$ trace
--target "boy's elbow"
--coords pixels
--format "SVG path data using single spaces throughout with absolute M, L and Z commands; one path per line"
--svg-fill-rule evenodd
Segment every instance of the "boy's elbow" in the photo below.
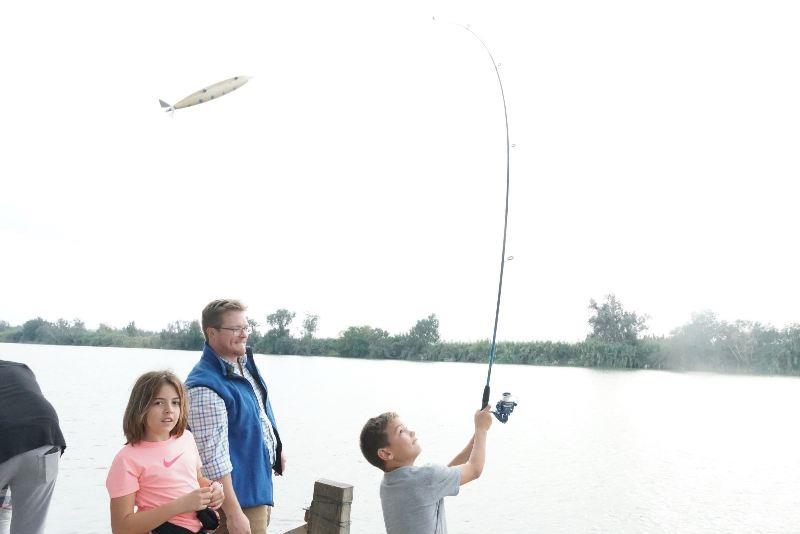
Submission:
M 460 485 L 463 485 L 479 478 L 482 474 L 483 466 L 472 465 L 468 463 L 463 466 L 461 474 Z

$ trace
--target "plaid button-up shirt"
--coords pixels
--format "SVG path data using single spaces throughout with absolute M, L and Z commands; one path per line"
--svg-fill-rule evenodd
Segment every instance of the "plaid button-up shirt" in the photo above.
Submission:
M 188 423 L 195 438 L 203 465 L 202 472 L 206 478 L 217 480 L 233 471 L 229 450 L 227 410 L 223 399 L 212 390 L 205 387 L 189 388 L 189 402 Z M 246 356 L 241 356 L 235 365 L 217 356 L 234 374 L 244 377 L 250 384 L 257 399 L 264 443 L 268 451 L 271 465 L 276 463 L 276 441 L 272 425 L 264 409 L 264 398 L 255 378 L 245 366 Z

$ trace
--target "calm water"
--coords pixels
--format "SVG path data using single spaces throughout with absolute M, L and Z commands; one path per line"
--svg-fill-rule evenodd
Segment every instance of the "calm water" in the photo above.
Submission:
M 800 432 L 795 418 L 800 401 L 800 380 L 793 378 L 685 374 L 651 371 L 624 372 L 498 365 L 493 372 L 494 398 L 507 389 L 519 396 L 520 405 L 507 426 L 495 422 L 490 432 L 486 467 L 482 478 L 463 488 L 459 496 L 447 499 L 448 521 L 451 533 L 780 533 L 800 532 Z M 269 385 L 288 459 L 287 475 L 277 481 L 272 533 L 281 533 L 300 524 L 316 478 L 327 478 L 355 485 L 352 533 L 383 533 L 378 491 L 380 473 L 361 458 L 357 442 L 361 425 L 371 415 L 395 409 L 418 434 L 423 445 L 421 461 L 447 463 L 470 438 L 472 414 L 480 400 L 486 366 L 451 363 L 420 363 L 323 358 L 256 356 Z M 34 370 L 46 395 L 58 410 L 68 445 L 49 516 L 47 533 L 110 533 L 104 477 L 114 455 L 122 445 L 121 420 L 130 387 L 140 372 L 166 367 L 185 377 L 200 353 L 135 349 L 68 347 L 0 344 L 0 358 L 25 362 Z

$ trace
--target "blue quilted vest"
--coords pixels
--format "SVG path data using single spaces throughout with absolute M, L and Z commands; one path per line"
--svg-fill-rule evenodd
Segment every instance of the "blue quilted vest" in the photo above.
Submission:
M 203 387 L 211 389 L 223 399 L 227 410 L 229 451 L 233 470 L 231 474 L 234 491 L 242 508 L 264 505 L 273 506 L 272 466 L 269 459 L 269 453 L 264 443 L 259 414 L 257 399 L 250 383 L 243 377 L 235 374 L 217 355 L 210 346 L 206 343 L 200 360 L 191 371 L 186 381 L 186 388 Z M 276 440 L 276 467 L 280 469 L 281 444 L 265 383 L 256 366 L 249 346 L 247 352 L 246 366 L 261 388 L 265 411 L 272 425 Z

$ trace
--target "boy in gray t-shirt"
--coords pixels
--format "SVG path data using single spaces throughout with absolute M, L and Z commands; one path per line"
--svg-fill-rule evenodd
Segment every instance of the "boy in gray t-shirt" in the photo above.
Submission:
M 443 497 L 457 495 L 460 486 L 478 478 L 484 466 L 487 433 L 492 423 L 491 413 L 487 407 L 476 412 L 474 417 L 475 431 L 467 446 L 446 466 L 437 465 L 413 466 L 421 451 L 421 447 L 414 432 L 408 429 L 396 413 L 387 412 L 368 420 L 361 432 L 360 444 L 363 455 L 373 465 L 384 471 L 384 476 L 379 489 L 387 534 L 447 534 Z

